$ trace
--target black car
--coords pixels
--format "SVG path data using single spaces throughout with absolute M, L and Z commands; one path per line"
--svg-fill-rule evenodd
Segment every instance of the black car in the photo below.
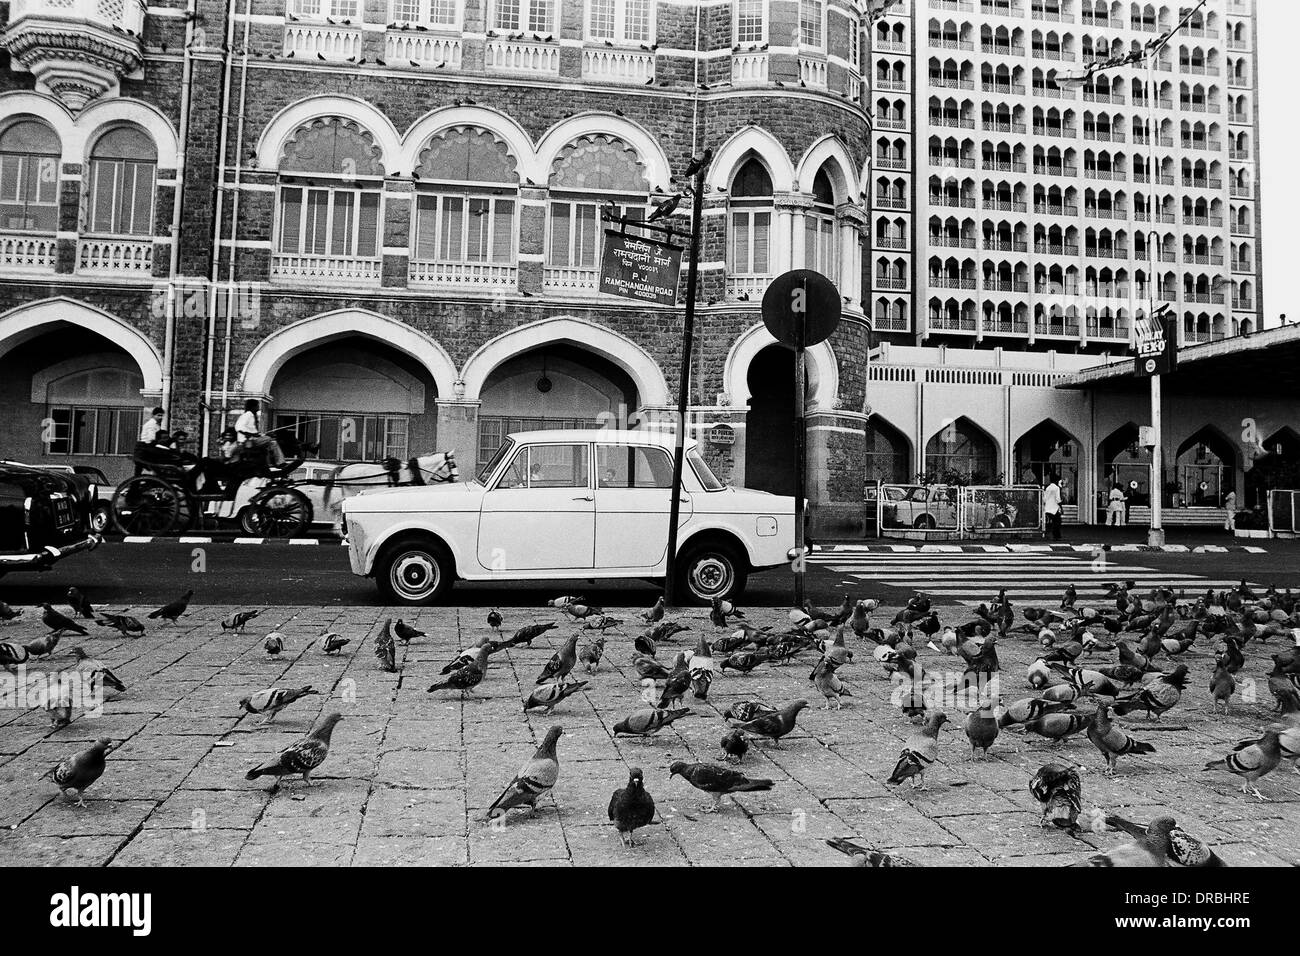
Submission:
M 46 570 L 63 557 L 98 546 L 103 539 L 92 530 L 93 517 L 99 506 L 99 487 L 91 476 L 50 471 L 9 462 L 0 462 L 0 574 L 20 570 Z

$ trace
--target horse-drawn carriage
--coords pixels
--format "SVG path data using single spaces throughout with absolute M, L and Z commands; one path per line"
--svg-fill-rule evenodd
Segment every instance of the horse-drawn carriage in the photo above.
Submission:
M 114 492 L 112 502 L 113 519 L 120 532 L 130 535 L 161 535 L 201 529 L 208 522 L 234 521 L 248 535 L 284 538 L 302 535 L 317 519 L 326 518 L 339 528 L 341 501 L 368 488 L 454 481 L 459 478 L 454 451 L 401 460 L 390 458 L 377 462 L 343 462 L 323 471 L 312 469 L 317 477 L 306 477 L 303 454 L 276 467 L 263 459 L 223 478 L 208 473 L 198 458 L 172 463 L 136 458 L 142 473 L 123 481 Z

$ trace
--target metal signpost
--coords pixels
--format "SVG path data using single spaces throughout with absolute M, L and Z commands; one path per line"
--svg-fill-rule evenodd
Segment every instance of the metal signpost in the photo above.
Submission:
M 1150 378 L 1151 425 L 1150 430 L 1151 467 L 1150 490 L 1150 523 L 1148 545 L 1159 546 L 1165 542 L 1162 519 L 1163 494 L 1162 439 L 1161 421 L 1162 409 L 1161 376 L 1173 371 L 1177 364 L 1176 329 L 1172 321 L 1166 321 L 1169 305 L 1151 311 L 1150 317 L 1135 322 L 1135 377 Z
M 805 384 L 805 349 L 824 341 L 835 332 L 841 317 L 841 298 L 835 285 L 821 273 L 802 269 L 788 272 L 776 278 L 768 287 L 762 301 L 762 318 L 769 332 L 780 342 L 795 349 L 795 474 L 795 545 L 791 558 L 795 572 L 795 605 L 803 605 L 806 562 L 805 544 L 806 452 Z

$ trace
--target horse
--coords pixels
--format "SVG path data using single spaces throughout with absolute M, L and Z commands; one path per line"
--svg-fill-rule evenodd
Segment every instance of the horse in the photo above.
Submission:
M 391 457 L 378 462 L 351 462 L 340 465 L 327 474 L 325 478 L 323 503 L 333 517 L 336 528 L 342 525 L 341 505 L 343 501 L 367 489 L 405 485 L 420 485 L 459 481 L 459 474 L 454 449 L 403 460 Z

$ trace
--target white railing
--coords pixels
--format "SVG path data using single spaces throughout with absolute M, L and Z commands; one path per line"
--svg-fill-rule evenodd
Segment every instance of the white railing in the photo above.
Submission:
M 589 293 L 598 290 L 599 270 L 592 268 L 570 267 L 548 267 L 543 269 L 543 285 L 547 289 L 563 292 L 578 292 Z
M 726 277 L 726 293 L 729 298 L 736 298 L 743 295 L 747 295 L 750 301 L 760 302 L 773 278 L 771 275 L 738 275 Z
M 11 0 L 9 22 L 11 27 L 24 16 L 76 19 L 119 28 L 124 32 L 129 30 L 138 38 L 142 31 L 145 13 L 145 4 L 139 0 Z
M 459 69 L 461 65 L 462 49 L 461 38 L 457 37 L 419 32 L 400 31 L 387 33 L 385 39 L 385 59 L 399 64 L 403 61 L 411 61 L 454 69 Z
M 494 39 L 488 41 L 485 52 L 485 69 L 548 75 L 559 75 L 560 53 L 558 44 L 541 42 Z
M 271 275 L 273 279 L 309 280 L 316 282 L 376 282 L 381 278 L 382 260 L 378 258 L 367 258 L 297 254 L 275 254 L 272 258 Z
M 604 82 L 645 84 L 654 78 L 655 59 L 653 53 L 638 50 L 589 48 L 583 50 L 582 73 L 584 79 Z
M 362 46 L 362 34 L 360 28 L 323 24 L 297 23 L 286 23 L 284 37 L 284 51 L 286 55 L 292 54 L 295 58 L 323 56 L 327 61 L 343 61 L 360 55 Z
M 408 280 L 411 285 L 425 285 L 466 289 L 492 290 L 501 289 L 512 291 L 517 287 L 517 266 L 510 264 L 478 263 L 458 263 L 411 261 L 409 268 Z
M 766 52 L 732 54 L 732 84 L 757 83 L 765 83 L 768 79 L 768 56 Z
M 805 57 L 800 57 L 799 62 L 801 82 L 807 86 L 820 89 L 826 88 L 827 82 L 827 63 L 823 60 L 813 59 Z
M 138 240 L 128 239 L 107 239 L 86 238 L 79 240 L 78 253 L 78 271 L 145 274 L 152 274 L 153 243 L 151 239 Z
M 53 271 L 57 258 L 57 242 L 53 236 L 37 236 L 6 234 L 0 234 L 0 271 Z

